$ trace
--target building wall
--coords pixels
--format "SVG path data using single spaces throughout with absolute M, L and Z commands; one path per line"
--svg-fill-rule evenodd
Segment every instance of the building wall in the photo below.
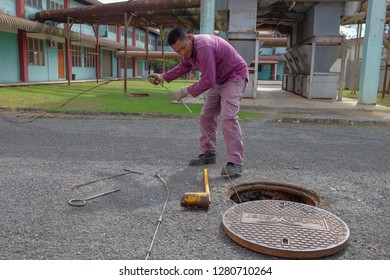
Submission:
M 58 47 L 50 44 L 50 41 L 60 42 L 64 44 L 65 40 L 63 37 L 52 36 L 44 34 L 34 33 L 27 33 L 27 38 L 34 38 L 43 40 L 44 44 L 44 66 L 30 65 L 27 66 L 28 82 L 51 81 L 59 80 L 58 64 Z M 0 62 L 3 67 L 7 67 L 7 71 L 2 71 L 0 78 L 0 83 L 20 82 L 20 67 L 19 59 L 17 30 L 6 26 L 0 26 Z M 76 76 L 76 80 L 85 79 L 96 79 L 96 67 L 84 67 L 84 52 L 81 58 L 82 63 L 81 67 L 72 66 L 72 74 Z M 135 46 L 145 49 L 145 35 L 146 31 L 142 29 L 135 29 L 130 25 L 129 30 L 136 33 L 136 40 L 133 44 L 132 36 L 128 37 L 128 45 Z M 0 13 L 16 16 L 16 9 L 15 0 L 0 0 Z M 115 55 L 116 49 L 107 49 L 110 53 L 112 77 L 124 76 L 122 67 L 118 76 L 118 60 Z M 134 76 L 145 76 L 146 61 L 139 60 L 136 64 L 137 69 L 127 68 L 127 77 L 132 77 L 134 72 Z M 71 31 L 95 37 L 95 33 L 92 27 L 88 25 L 73 24 Z M 148 46 L 149 50 L 156 50 L 155 40 L 160 36 L 150 31 Z M 25 4 L 25 19 L 29 19 L 30 15 L 40 11 L 38 8 Z M 117 34 L 107 27 L 107 34 L 103 38 L 108 40 L 117 41 Z M 83 51 L 85 47 L 96 47 L 92 42 L 79 41 L 72 43 L 81 45 Z M 103 49 L 100 52 L 100 77 L 103 77 Z M 82 6 L 82 4 L 72 0 L 70 4 L 72 8 Z M 42 9 L 46 11 L 48 0 L 42 0 Z M 64 6 L 64 0 L 50 0 L 54 2 Z M 63 28 L 63 24 L 52 23 L 58 28 Z M 120 41 L 124 42 L 124 36 L 120 36 Z M 67 51 L 64 46 L 64 53 Z
M 48 46 L 48 41 L 46 40 L 44 41 L 45 47 L 45 65 L 43 66 L 39 66 L 29 65 L 28 68 L 29 80 L 33 82 L 36 81 L 53 81 L 58 80 L 58 60 L 56 59 L 58 54 L 58 49 L 56 48 L 52 48 Z
M 9 82 L 20 82 L 19 75 L 19 64 L 18 49 L 14 47 L 18 45 L 18 39 L 17 34 L 13 33 L 5 32 L 0 31 L 0 64 L 2 69 L 0 77 L 0 83 Z
M 262 63 L 264 64 L 259 64 L 258 77 L 259 80 L 282 80 L 284 69 L 285 62 L 282 60 L 276 64 L 272 63 L 273 64 Z M 263 56 L 280 55 L 286 53 L 286 48 L 282 47 L 278 47 L 274 48 L 261 48 L 259 54 Z

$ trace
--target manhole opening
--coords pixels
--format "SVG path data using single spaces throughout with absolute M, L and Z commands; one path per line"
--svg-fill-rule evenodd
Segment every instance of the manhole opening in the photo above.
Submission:
M 314 192 L 301 187 L 296 186 L 287 184 L 274 183 L 270 182 L 253 182 L 255 183 L 250 183 L 238 185 L 231 188 L 229 192 L 230 199 L 237 203 L 242 203 L 251 201 L 262 200 L 281 200 L 294 202 L 301 203 L 317 207 L 320 205 L 321 201 L 320 197 Z
M 132 93 L 127 95 L 129 96 L 127 97 L 134 97 L 138 98 L 147 97 L 150 95 L 146 93 Z

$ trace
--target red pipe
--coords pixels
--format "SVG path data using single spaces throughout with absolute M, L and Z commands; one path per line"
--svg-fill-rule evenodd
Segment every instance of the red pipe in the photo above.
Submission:
M 127 56 L 129 57 L 141 59 L 147 59 L 145 58 L 152 59 L 163 59 L 162 52 L 160 51 L 149 51 L 147 55 L 146 52 L 147 51 L 127 51 Z M 181 59 L 181 56 L 175 52 L 164 52 L 164 58 L 173 59 Z M 117 53 L 116 53 L 118 57 L 124 57 L 124 51 L 117 51 Z
M 136 14 L 142 11 L 161 10 L 184 9 L 200 7 L 200 0 L 186 0 L 182 1 L 160 0 L 144 0 L 142 1 L 132 1 L 86 6 L 81 7 L 56 10 L 44 10 L 31 15 L 30 19 L 39 21 L 52 20 L 59 22 L 66 22 L 69 17 L 76 21 L 78 20 L 83 22 L 92 21 L 95 23 L 101 22 L 120 23 L 121 25 L 124 12 Z M 148 19 L 153 21 L 153 15 Z

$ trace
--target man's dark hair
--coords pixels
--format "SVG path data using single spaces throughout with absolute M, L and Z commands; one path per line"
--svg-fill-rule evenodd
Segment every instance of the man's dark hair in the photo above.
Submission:
M 184 29 L 180 28 L 173 28 L 168 34 L 167 40 L 169 45 L 172 45 L 176 43 L 178 39 L 182 40 L 186 40 L 187 36 L 187 32 Z

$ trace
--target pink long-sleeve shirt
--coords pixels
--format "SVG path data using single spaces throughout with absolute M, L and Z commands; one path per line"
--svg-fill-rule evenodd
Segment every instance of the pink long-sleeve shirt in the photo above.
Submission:
M 223 39 L 217 36 L 211 35 L 193 35 L 193 47 L 192 56 L 187 58 L 182 58 L 181 62 L 173 69 L 163 74 L 163 77 L 165 81 L 169 82 L 178 78 L 194 69 L 201 71 L 201 77 L 198 82 L 188 87 L 187 89 L 190 94 L 195 97 L 201 94 L 212 87 L 216 84 L 222 84 L 229 80 L 234 80 L 238 78 L 248 78 L 248 68 L 246 63 L 236 50 L 227 42 Z

